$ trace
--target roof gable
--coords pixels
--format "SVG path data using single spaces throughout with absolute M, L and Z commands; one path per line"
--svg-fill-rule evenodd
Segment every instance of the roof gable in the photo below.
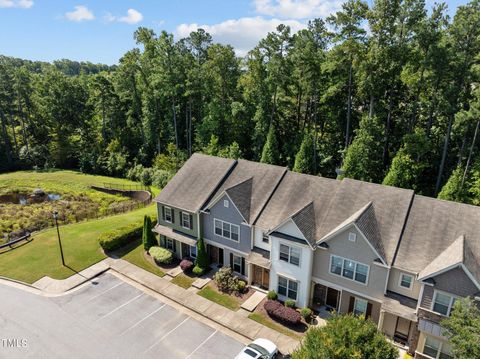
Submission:
M 252 188 L 253 178 L 251 177 L 244 181 L 225 190 L 231 200 L 235 205 L 238 210 L 246 221 L 248 224 L 250 221 L 251 204 L 252 194 Z

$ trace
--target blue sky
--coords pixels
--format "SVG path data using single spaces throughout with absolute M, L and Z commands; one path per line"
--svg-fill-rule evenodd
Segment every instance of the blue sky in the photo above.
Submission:
M 189 32 L 199 27 L 203 27 L 212 34 L 215 41 L 232 44 L 239 55 L 243 55 L 256 44 L 258 40 L 274 29 L 280 23 L 287 23 L 295 31 L 302 28 L 309 19 L 316 17 L 324 17 L 338 9 L 341 5 L 342 0 L 94 0 L 0 0 L 0 54 L 36 60 L 51 61 L 56 59 L 67 58 L 74 60 L 115 64 L 126 51 L 134 47 L 133 32 L 139 25 L 154 29 L 157 33 L 163 30 L 174 33 L 177 38 L 187 36 Z M 452 14 L 458 5 L 465 4 L 467 0 L 446 1 Z

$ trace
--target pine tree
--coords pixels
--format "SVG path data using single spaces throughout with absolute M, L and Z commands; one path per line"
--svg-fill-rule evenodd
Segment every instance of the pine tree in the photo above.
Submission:
M 148 252 L 151 247 L 158 245 L 158 243 L 155 237 L 155 235 L 152 231 L 152 222 L 150 217 L 146 215 L 144 217 L 144 222 L 142 238 L 143 243 L 145 251 L 147 251 Z
M 313 137 L 310 133 L 306 133 L 304 137 L 301 145 L 299 150 L 296 155 L 295 159 L 295 163 L 292 171 L 303 173 L 310 174 L 315 174 L 315 157 L 314 159 L 315 154 L 314 141 Z
M 276 136 L 276 132 L 274 127 L 271 123 L 269 130 L 266 141 L 263 148 L 260 162 L 270 164 L 278 164 L 279 160 L 278 148 L 278 144 Z
M 382 148 L 383 150 L 383 128 L 375 116 L 364 116 L 360 123 L 359 127 L 356 131 L 356 136 L 354 140 L 347 150 L 344 163 L 342 168 L 343 172 L 343 177 L 347 177 L 370 182 L 379 182 L 383 177 Z

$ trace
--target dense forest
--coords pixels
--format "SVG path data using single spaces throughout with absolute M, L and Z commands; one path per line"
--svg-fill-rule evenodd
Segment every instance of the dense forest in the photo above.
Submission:
M 480 0 L 459 7 L 453 17 L 449 17 L 444 3 L 427 8 L 423 0 L 376 0 L 371 7 L 363 0 L 347 0 L 339 12 L 325 19 L 311 20 L 305 29 L 293 34 L 288 26 L 281 25 L 265 37 L 243 59 L 236 56 L 233 47 L 213 42 L 212 37 L 201 29 L 178 41 L 171 34 L 139 27 L 133 35 L 138 46 L 124 54 L 115 67 L 63 60 L 52 63 L 42 63 L 0 56 L 0 171 L 30 168 L 77 168 L 84 172 L 122 176 L 162 185 L 191 153 L 196 151 L 228 157 L 250 159 L 289 167 L 295 171 L 329 177 L 348 177 L 412 189 L 418 193 L 480 205 L 480 155 L 478 142 L 480 117 Z

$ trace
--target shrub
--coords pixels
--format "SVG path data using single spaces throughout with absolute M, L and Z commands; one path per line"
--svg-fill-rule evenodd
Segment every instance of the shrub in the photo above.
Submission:
M 183 272 L 190 272 L 192 269 L 194 264 L 193 263 L 193 262 L 187 259 L 183 259 L 180 263 L 180 268 L 181 268 Z
M 101 247 L 106 251 L 110 251 L 115 250 L 124 246 L 130 242 L 140 237 L 143 229 L 142 225 L 135 223 L 127 226 L 118 228 L 110 231 L 105 232 L 100 235 L 98 240 Z
M 152 183 L 154 171 L 152 168 L 144 168 L 142 172 L 141 171 L 140 179 L 141 183 L 147 186 L 151 185 Z
M 164 248 L 158 246 L 154 246 L 150 248 L 149 252 L 152 257 L 155 261 L 156 263 L 161 264 L 170 264 L 173 258 L 173 256 L 172 252 Z
M 284 303 L 285 306 L 291 308 L 295 308 L 296 303 L 295 301 L 291 299 L 287 299 Z
M 312 315 L 312 310 L 310 308 L 306 307 L 305 307 L 300 310 L 301 317 L 302 316 L 306 322 L 310 322 L 309 321 Z
M 279 302 L 274 300 L 267 300 L 264 305 L 264 308 L 269 315 L 273 318 L 290 325 L 295 325 L 301 322 L 301 316 L 299 312 L 292 308 L 286 307 Z
M 242 280 L 238 280 L 237 287 L 237 291 L 240 293 L 244 293 L 246 288 L 246 282 Z
M 129 180 L 134 181 L 139 181 L 141 178 L 142 173 L 144 169 L 143 165 L 139 164 L 138 164 L 133 167 L 132 167 L 127 171 L 126 176 Z
M 192 271 L 196 276 L 201 276 L 204 272 L 204 270 L 200 267 L 196 265 L 195 265 Z
M 169 181 L 173 176 L 174 175 L 170 172 L 165 170 L 155 170 L 152 175 L 152 184 L 157 187 L 160 188 L 164 188 Z
M 272 290 L 268 292 L 267 297 L 270 300 L 277 300 L 277 296 L 278 297 L 276 292 Z
M 199 267 L 204 271 L 206 271 L 209 265 L 208 260 L 208 256 L 206 250 L 205 244 L 203 238 L 199 238 L 196 244 L 197 248 L 197 257 L 195 261 L 195 265 Z
M 144 250 L 148 252 L 151 247 L 159 245 L 158 244 L 158 243 L 154 233 L 152 231 L 152 222 L 149 216 L 145 215 L 144 218 L 144 223 L 142 237 L 142 241 L 144 246 Z
M 229 266 L 225 266 L 220 269 L 215 273 L 214 278 L 215 281 L 219 290 L 223 292 L 230 292 L 238 290 L 238 281 L 239 283 L 238 277 L 234 276 L 232 270 Z

